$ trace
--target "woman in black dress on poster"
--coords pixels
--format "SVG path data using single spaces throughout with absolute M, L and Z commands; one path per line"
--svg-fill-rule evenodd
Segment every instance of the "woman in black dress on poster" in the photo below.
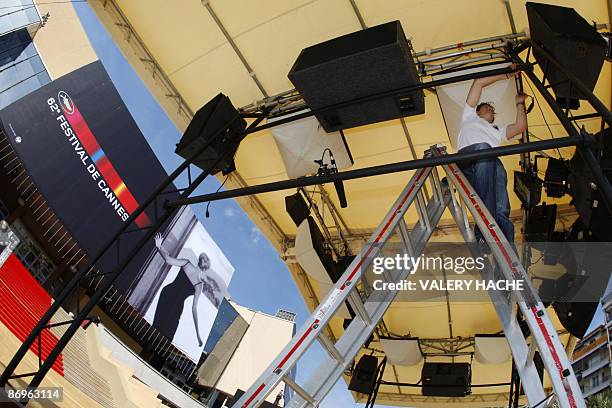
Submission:
M 162 247 L 163 237 L 158 233 L 155 237 L 155 244 L 165 262 L 169 265 L 181 267 L 173 282 L 167 285 L 161 290 L 155 313 L 153 325 L 170 339 L 174 338 L 184 307 L 184 302 L 188 297 L 193 295 L 192 312 L 199 347 L 204 346 L 200 333 L 198 319 L 198 304 L 202 292 L 209 299 L 214 306 L 218 308 L 223 298 L 228 295 L 226 284 L 216 272 L 210 268 L 211 262 L 206 253 L 202 252 L 199 257 L 197 266 L 187 259 L 177 259 L 170 256 L 167 250 Z

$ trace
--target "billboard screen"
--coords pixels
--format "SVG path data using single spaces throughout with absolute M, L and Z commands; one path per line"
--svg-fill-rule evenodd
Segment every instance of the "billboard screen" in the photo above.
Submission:
M 51 82 L 0 111 L 0 121 L 5 134 L 26 170 L 49 205 L 74 238 L 89 256 L 96 254 L 135 210 L 167 175 L 130 114 L 100 61 L 85 66 Z M 152 304 L 170 301 L 166 293 L 176 286 L 171 285 L 177 276 L 200 277 L 202 282 L 192 281 L 195 289 L 184 300 L 192 305 L 196 293 L 202 294 L 195 303 L 198 316 L 189 323 L 198 328 L 201 342 L 205 342 L 216 313 L 213 299 L 217 296 L 225 296 L 233 268 L 190 210 L 181 210 L 162 230 L 162 250 L 167 249 L 169 256 L 188 261 L 180 269 L 182 273 L 160 264 L 163 257 L 153 241 L 149 242 L 132 261 L 115 284 L 146 317 Z M 177 306 L 172 314 L 154 315 L 151 321 L 164 335 L 174 340 L 168 327 L 180 323 L 182 329 L 188 323 L 185 319 L 167 323 L 164 319 L 180 319 Z M 192 339 L 176 339 L 177 346 L 197 362 L 202 349 L 196 335 L 194 348 Z M 120 252 L 125 255 L 146 231 L 141 230 L 121 236 Z M 105 273 L 117 266 L 116 248 L 112 248 L 97 265 Z M 150 225 L 156 216 L 151 208 L 136 219 L 135 224 L 142 229 Z M 151 293 L 141 297 L 143 285 L 137 280 L 153 277 L 166 279 L 146 287 Z M 210 268 L 197 258 L 203 253 L 207 254 Z M 164 199 L 171 198 L 175 187 L 170 185 Z M 164 273 L 152 273 L 158 268 Z
M 0 111 L 0 120 L 6 135 L 30 176 L 51 207 L 82 248 L 90 255 L 96 253 L 146 197 L 167 175 L 135 123 L 100 62 L 94 62 L 54 81 L 31 93 Z M 144 214 L 136 221 L 139 227 L 150 225 L 153 214 Z
M 177 347 L 197 362 L 202 352 L 223 299 L 229 297 L 227 289 L 234 271 L 233 267 L 189 207 L 182 207 L 165 231 L 157 235 L 155 239 L 156 249 L 151 255 L 128 290 L 128 302 L 142 314 L 148 322 L 155 327 Z

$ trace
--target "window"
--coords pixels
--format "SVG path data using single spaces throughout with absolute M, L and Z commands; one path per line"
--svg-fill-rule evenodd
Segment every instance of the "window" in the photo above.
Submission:
M 50 82 L 50 78 L 32 41 L 29 33 L 25 28 L 17 31 L 0 36 L 0 109 L 1 109 L 31 92 Z
M 280 318 L 291 322 L 295 322 L 296 317 L 296 313 L 281 309 L 278 309 L 278 310 L 275 316 Z
M 6 33 L 31 26 L 40 26 L 41 20 L 33 1 L 34 0 L 3 0 L 2 3 L 3 6 L 0 12 L 0 34 Z
M 600 383 L 600 379 L 598 375 L 597 375 L 593 377 L 592 382 L 592 387 L 595 387 L 599 385 Z

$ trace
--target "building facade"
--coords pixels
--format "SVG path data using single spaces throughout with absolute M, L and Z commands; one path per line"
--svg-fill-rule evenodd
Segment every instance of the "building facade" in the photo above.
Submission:
M 612 373 L 611 362 L 612 342 L 610 341 L 612 333 L 612 292 L 601 301 L 604 309 L 604 323 L 593 330 L 577 343 L 573 355 L 573 367 L 575 372 L 579 379 L 580 386 L 586 398 L 605 391 L 612 388 Z
M 32 91 L 47 83 L 51 80 L 33 41 L 37 32 L 43 25 L 43 19 L 39 13 L 38 9 L 32 0 L 9 0 L 9 5 L 0 11 L 0 108 L 4 107 Z

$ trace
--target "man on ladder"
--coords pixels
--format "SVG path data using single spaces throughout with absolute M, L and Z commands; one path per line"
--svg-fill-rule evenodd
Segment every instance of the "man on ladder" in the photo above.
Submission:
M 518 93 L 515 98 L 517 110 L 515 122 L 509 125 L 499 127 L 494 123 L 495 113 L 493 105 L 489 102 L 479 103 L 483 88 L 496 82 L 509 79 L 519 74 L 517 70 L 514 74 L 503 74 L 474 80 L 469 91 L 463 112 L 457 147 L 459 153 L 471 152 L 500 146 L 503 141 L 514 139 L 527 129 L 527 119 L 525 107 L 526 94 Z M 500 158 L 479 160 L 461 164 L 460 167 L 466 177 L 495 219 L 509 242 L 514 242 L 514 227 L 509 217 L 510 207 L 507 191 L 507 175 Z M 487 250 L 483 237 L 477 226 L 474 232 L 482 250 Z M 516 69 L 516 65 L 512 65 L 512 69 Z

